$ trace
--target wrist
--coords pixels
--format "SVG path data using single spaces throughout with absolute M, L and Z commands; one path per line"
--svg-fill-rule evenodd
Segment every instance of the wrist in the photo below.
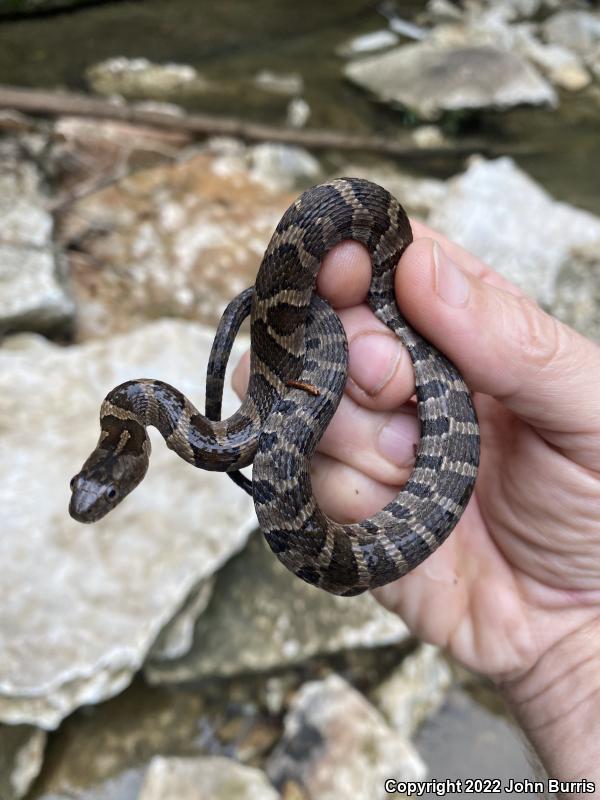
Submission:
M 557 641 L 536 661 L 535 665 L 521 675 L 496 680 L 498 687 L 537 753 L 550 778 L 574 782 L 587 780 L 595 783 L 596 791 L 600 792 L 600 618 L 595 618 Z M 590 796 L 589 787 L 578 792 L 565 793 L 561 796 Z

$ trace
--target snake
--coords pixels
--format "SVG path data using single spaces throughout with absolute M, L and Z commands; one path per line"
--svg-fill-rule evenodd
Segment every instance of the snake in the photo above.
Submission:
M 127 380 L 108 393 L 101 405 L 99 442 L 71 482 L 70 515 L 80 522 L 95 522 L 114 508 L 144 479 L 151 449 L 146 427 L 153 425 L 176 454 L 195 467 L 224 472 L 253 497 L 256 515 L 266 541 L 279 560 L 299 578 L 334 595 L 353 596 L 399 579 L 419 565 L 443 543 L 459 521 L 473 491 L 479 465 L 480 443 L 478 420 L 469 388 L 453 363 L 409 325 L 396 303 L 394 281 L 396 266 L 413 237 L 405 209 L 385 188 L 361 178 L 340 178 L 306 189 L 284 213 L 267 247 L 254 284 L 229 303 L 218 326 L 208 364 L 204 415 L 178 389 L 157 379 Z M 347 377 L 347 341 L 340 319 L 327 302 L 316 294 L 316 277 L 323 258 L 337 243 L 352 239 L 367 248 L 373 266 L 367 301 L 377 318 L 396 334 L 410 356 L 414 372 L 420 436 L 411 473 L 393 500 L 368 519 L 351 523 L 336 522 L 322 511 L 313 494 L 310 471 L 311 458 L 342 397 Z M 252 322 L 249 388 L 237 412 L 221 420 L 221 404 L 228 357 L 241 324 L 249 314 Z M 252 464 L 252 480 L 239 470 Z

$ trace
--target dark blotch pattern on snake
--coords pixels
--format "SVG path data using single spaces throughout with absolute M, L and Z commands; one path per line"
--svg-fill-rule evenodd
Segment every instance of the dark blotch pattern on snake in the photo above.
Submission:
M 469 391 L 453 364 L 406 324 L 394 300 L 394 271 L 400 257 L 412 238 L 409 222 L 400 204 L 384 189 L 363 179 L 345 178 L 308 189 L 284 214 L 265 253 L 255 284 L 230 304 L 219 325 L 208 368 L 206 415 L 202 415 L 178 390 L 158 380 L 132 380 L 110 391 L 101 408 L 101 433 L 99 443 L 72 482 L 71 515 L 82 522 L 92 522 L 107 513 L 137 485 L 147 470 L 150 446 L 145 427 L 154 425 L 177 454 L 196 467 L 228 472 L 237 483 L 253 494 L 258 520 L 270 547 L 284 565 L 302 579 L 337 595 L 355 595 L 399 578 L 422 562 L 445 540 L 458 521 L 473 491 L 479 460 L 479 430 Z M 368 300 L 375 314 L 395 332 L 409 352 L 415 370 L 421 437 L 412 474 L 395 499 L 371 518 L 355 524 L 339 524 L 326 517 L 314 499 L 309 475 L 310 459 L 341 398 L 347 373 L 347 345 L 341 323 L 328 304 L 315 295 L 315 279 L 322 259 L 334 245 L 349 238 L 365 244 L 371 256 L 373 268 Z M 231 346 L 240 324 L 251 313 L 251 373 L 248 393 L 237 412 L 227 420 L 219 421 L 225 369 Z M 253 482 L 237 471 L 253 462 Z

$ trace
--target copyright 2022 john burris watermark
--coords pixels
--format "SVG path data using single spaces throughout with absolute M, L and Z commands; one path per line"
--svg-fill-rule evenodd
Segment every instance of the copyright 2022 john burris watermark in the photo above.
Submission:
M 499 779 L 460 778 L 458 779 L 433 779 L 421 781 L 400 781 L 389 779 L 385 781 L 385 791 L 389 794 L 400 794 L 419 797 L 427 793 L 434 794 L 441 797 L 450 794 L 517 794 L 534 793 L 585 793 L 594 794 L 597 785 L 591 780 L 563 781 L 551 778 L 544 781 L 527 779 L 519 780 L 510 778 L 505 780 Z

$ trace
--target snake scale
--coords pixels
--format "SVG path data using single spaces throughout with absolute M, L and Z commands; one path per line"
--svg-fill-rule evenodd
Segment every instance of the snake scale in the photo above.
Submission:
M 206 415 L 201 414 L 176 388 L 157 380 L 130 380 L 110 391 L 100 409 L 101 436 L 96 447 L 71 483 L 70 515 L 82 522 L 94 522 L 113 508 L 143 479 L 148 465 L 150 444 L 145 427 L 156 426 L 170 448 L 191 465 L 210 470 L 224 471 L 253 496 L 258 520 L 270 547 L 286 567 L 307 582 L 335 594 L 350 596 L 395 580 L 417 566 L 445 540 L 458 521 L 473 491 L 479 460 L 479 429 L 469 390 L 454 365 L 405 323 L 394 297 L 394 273 L 397 262 L 412 238 L 408 219 L 401 205 L 382 187 L 362 179 L 343 178 L 308 189 L 288 209 L 277 226 L 262 261 L 255 284 L 228 305 L 218 328 L 208 367 Z M 327 303 L 315 294 L 316 275 L 323 257 L 337 242 L 353 239 L 367 247 L 373 263 L 368 301 L 375 314 L 397 335 L 410 354 L 415 374 L 420 440 L 412 473 L 394 500 L 370 519 L 353 524 L 339 524 L 322 513 L 312 493 L 309 469 L 311 457 L 340 400 L 347 375 L 347 343 L 340 320 Z M 240 325 L 249 312 L 251 316 L 251 360 L 249 390 L 238 411 L 226 420 L 220 420 L 222 391 L 228 355 Z M 252 482 L 237 470 L 253 463 Z

